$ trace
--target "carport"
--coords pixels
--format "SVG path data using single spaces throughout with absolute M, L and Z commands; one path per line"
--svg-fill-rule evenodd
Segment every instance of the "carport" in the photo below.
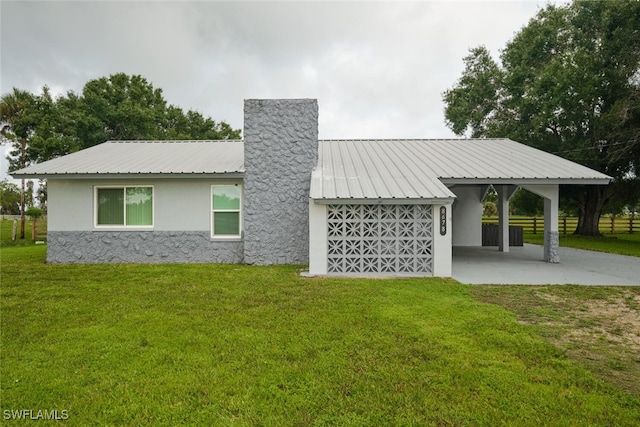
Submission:
M 522 188 L 540 196 L 544 198 L 544 243 L 543 258 L 545 262 L 559 263 L 559 255 L 558 250 L 559 244 L 558 221 L 559 199 L 559 185 L 566 182 L 559 180 L 539 179 L 541 183 L 531 184 L 530 179 L 526 181 L 515 179 L 502 179 L 496 183 L 488 184 L 485 180 L 475 179 L 455 179 L 456 184 L 451 184 L 450 189 L 457 196 L 453 206 L 453 246 L 474 247 L 482 246 L 482 224 L 483 200 L 490 188 L 494 188 L 498 196 L 498 252 L 510 252 L 509 237 L 509 201 L 518 189 Z M 478 181 L 485 181 L 481 183 L 474 183 Z
M 482 227 L 483 199 L 492 186 L 498 194 L 498 252 L 509 252 L 509 201 L 519 187 L 542 197 L 544 201 L 544 243 L 542 259 L 549 263 L 560 263 L 558 222 L 559 214 L 559 185 L 607 185 L 613 178 L 578 164 L 537 149 L 506 139 L 494 139 L 492 140 L 474 140 L 474 143 L 465 145 L 465 150 L 451 151 L 449 159 L 456 159 L 440 166 L 442 170 L 439 174 L 439 178 L 456 196 L 452 210 L 452 247 L 482 247 Z
M 544 254 L 534 259 L 560 263 L 558 226 L 559 184 L 606 185 L 612 178 L 599 172 L 551 154 L 508 139 L 443 139 L 438 140 L 341 140 L 319 141 L 318 162 L 312 173 L 309 207 L 310 275 L 369 275 L 373 276 L 428 275 L 450 277 L 452 269 L 452 247 L 482 247 L 482 228 L 483 198 L 490 187 L 496 188 L 499 198 L 499 241 L 497 253 L 509 253 L 509 201 L 519 187 L 544 197 Z

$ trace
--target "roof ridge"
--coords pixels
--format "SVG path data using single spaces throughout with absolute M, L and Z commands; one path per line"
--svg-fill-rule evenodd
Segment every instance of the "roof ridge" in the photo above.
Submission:
M 107 143 L 166 143 L 200 143 L 223 142 L 243 142 L 243 139 L 203 139 L 201 140 L 109 140 L 104 142 Z
M 498 141 L 511 140 L 508 138 L 362 138 L 344 139 L 340 138 L 338 139 L 319 139 L 319 141 L 326 142 L 398 142 L 405 141 L 409 142 L 430 141 Z

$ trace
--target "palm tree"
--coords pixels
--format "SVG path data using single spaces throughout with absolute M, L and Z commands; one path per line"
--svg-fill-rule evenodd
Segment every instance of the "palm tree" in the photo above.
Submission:
M 28 118 L 28 106 L 33 100 L 33 96 L 28 92 L 14 88 L 13 91 L 2 96 L 0 100 L 0 133 L 4 142 L 8 140 L 13 142 L 15 150 L 19 156 L 17 165 L 21 168 L 26 167 L 26 159 L 28 138 L 32 132 L 33 127 Z M 20 201 L 21 219 L 20 238 L 25 239 L 25 180 L 21 179 L 21 196 Z

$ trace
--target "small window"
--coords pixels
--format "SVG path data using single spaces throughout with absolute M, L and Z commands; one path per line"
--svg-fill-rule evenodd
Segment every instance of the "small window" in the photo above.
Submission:
M 96 226 L 117 227 L 153 227 L 153 186 L 127 186 L 125 187 L 110 187 L 96 188 Z
M 212 187 L 212 237 L 240 237 L 241 233 L 241 187 L 236 185 L 217 185 Z

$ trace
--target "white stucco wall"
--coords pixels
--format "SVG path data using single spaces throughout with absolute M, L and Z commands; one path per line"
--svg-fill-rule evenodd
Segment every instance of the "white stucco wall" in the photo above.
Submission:
M 88 231 L 99 230 L 94 227 L 94 187 L 116 185 L 153 185 L 154 189 L 154 231 L 210 231 L 211 211 L 211 184 L 242 184 L 242 180 L 236 179 L 173 179 L 87 180 L 74 179 L 68 180 L 48 179 L 48 230 L 53 231 Z M 136 229 L 126 228 L 131 231 Z
M 309 201 L 309 275 L 327 275 L 327 205 L 315 204 L 311 198 Z
M 451 277 L 452 273 L 452 205 L 433 205 L 433 214 L 434 218 L 433 225 L 433 276 L 440 277 Z M 443 206 L 446 211 L 446 229 L 444 234 L 441 233 L 440 211 Z
M 482 246 L 482 221 L 483 205 L 481 199 L 482 195 L 480 186 L 453 186 L 450 189 L 457 197 L 453 205 L 452 214 L 452 246 Z

